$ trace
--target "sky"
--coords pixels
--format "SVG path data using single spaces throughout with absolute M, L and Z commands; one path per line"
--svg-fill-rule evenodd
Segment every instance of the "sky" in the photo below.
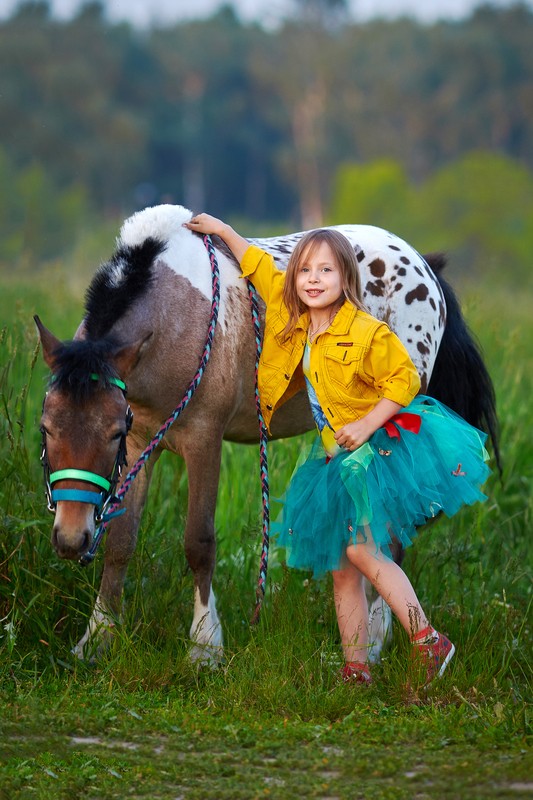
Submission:
M 476 6 L 480 5 L 481 0 L 348 0 L 353 20 L 363 22 L 373 17 L 379 16 L 391 19 L 408 14 L 423 23 L 432 23 L 439 19 L 459 19 L 469 15 Z M 142 27 L 155 23 L 160 24 L 198 17 L 209 16 L 222 4 L 221 0 L 103 0 L 108 18 L 114 21 L 125 20 Z M 287 15 L 287 11 L 293 6 L 290 0 L 232 0 L 232 4 L 244 21 L 258 21 L 267 27 L 273 26 Z M 83 0 L 49 0 L 53 13 L 59 17 L 68 18 L 83 4 Z M 8 16 L 21 0 L 0 0 L 0 18 Z M 503 8 L 513 5 L 515 0 L 490 0 L 490 5 Z M 526 5 L 533 7 L 533 0 L 527 0 Z

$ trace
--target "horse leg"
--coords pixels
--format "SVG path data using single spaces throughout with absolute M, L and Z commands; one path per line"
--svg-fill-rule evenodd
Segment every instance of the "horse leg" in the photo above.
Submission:
M 370 605 L 369 612 L 369 636 L 368 659 L 370 663 L 379 663 L 381 659 L 381 653 L 385 645 L 389 642 L 392 637 L 392 614 L 390 608 L 383 598 L 375 593 L 368 581 L 366 582 L 367 594 L 370 604 L 370 598 L 374 598 Z
M 212 579 L 215 567 L 216 547 L 214 520 L 219 479 L 222 437 L 210 436 L 203 444 L 197 437 L 184 454 L 188 473 L 188 512 L 184 543 L 187 560 L 194 577 L 194 613 L 190 634 L 193 645 L 190 652 L 191 661 L 200 665 L 206 664 L 215 667 L 223 658 L 223 639 L 222 630 L 216 607 L 216 601 L 212 586 Z
M 135 549 L 138 529 L 154 464 L 158 457 L 154 454 L 150 460 L 136 477 L 124 501 L 127 509 L 125 514 L 111 521 L 105 545 L 104 567 L 98 594 L 86 631 L 72 651 L 80 660 L 94 661 L 108 649 L 113 638 L 114 629 L 121 616 L 122 598 L 123 588 L 128 565 Z M 131 452 L 130 463 L 134 463 L 143 448 Z

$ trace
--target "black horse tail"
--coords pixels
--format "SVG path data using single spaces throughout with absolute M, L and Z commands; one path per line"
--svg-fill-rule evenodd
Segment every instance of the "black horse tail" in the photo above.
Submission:
M 501 476 L 502 468 L 499 446 L 499 430 L 494 386 L 484 363 L 480 346 L 467 326 L 454 290 L 441 274 L 446 264 L 446 257 L 438 252 L 423 256 L 436 276 L 443 292 L 447 309 L 447 321 L 428 388 L 426 393 L 446 404 L 471 424 L 487 433 L 490 437 L 497 467 Z

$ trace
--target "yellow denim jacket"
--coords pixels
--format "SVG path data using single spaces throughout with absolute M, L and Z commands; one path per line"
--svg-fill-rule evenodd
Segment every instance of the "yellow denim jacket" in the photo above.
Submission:
M 321 407 L 334 431 L 365 415 L 383 396 L 406 407 L 420 390 L 420 379 L 413 363 L 403 344 L 386 324 L 359 310 L 346 301 L 337 313 L 329 328 L 318 336 L 311 347 L 310 358 L 312 382 Z M 305 387 L 302 360 L 310 319 L 307 311 L 302 314 L 291 337 L 284 340 L 282 334 L 289 317 L 288 311 L 282 300 L 285 272 L 276 269 L 272 255 L 251 244 L 241 262 L 242 277 L 248 277 L 266 304 L 265 330 L 259 369 L 258 384 L 264 421 L 269 429 L 273 413 L 292 396 Z

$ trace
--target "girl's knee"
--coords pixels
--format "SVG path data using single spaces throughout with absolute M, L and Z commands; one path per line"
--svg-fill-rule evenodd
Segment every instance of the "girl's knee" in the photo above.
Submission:
M 367 563 L 369 554 L 367 548 L 362 544 L 351 544 L 347 546 L 346 555 L 351 564 L 358 569 Z
M 359 583 L 363 580 L 363 576 L 356 566 L 351 564 L 343 569 L 332 571 L 332 577 L 335 589 L 339 589 L 347 585 L 352 586 Z
M 375 547 L 362 544 L 348 545 L 346 553 L 348 559 L 353 566 L 364 575 L 368 577 L 369 571 L 379 571 L 380 567 L 390 560 L 384 554 L 376 552 Z

